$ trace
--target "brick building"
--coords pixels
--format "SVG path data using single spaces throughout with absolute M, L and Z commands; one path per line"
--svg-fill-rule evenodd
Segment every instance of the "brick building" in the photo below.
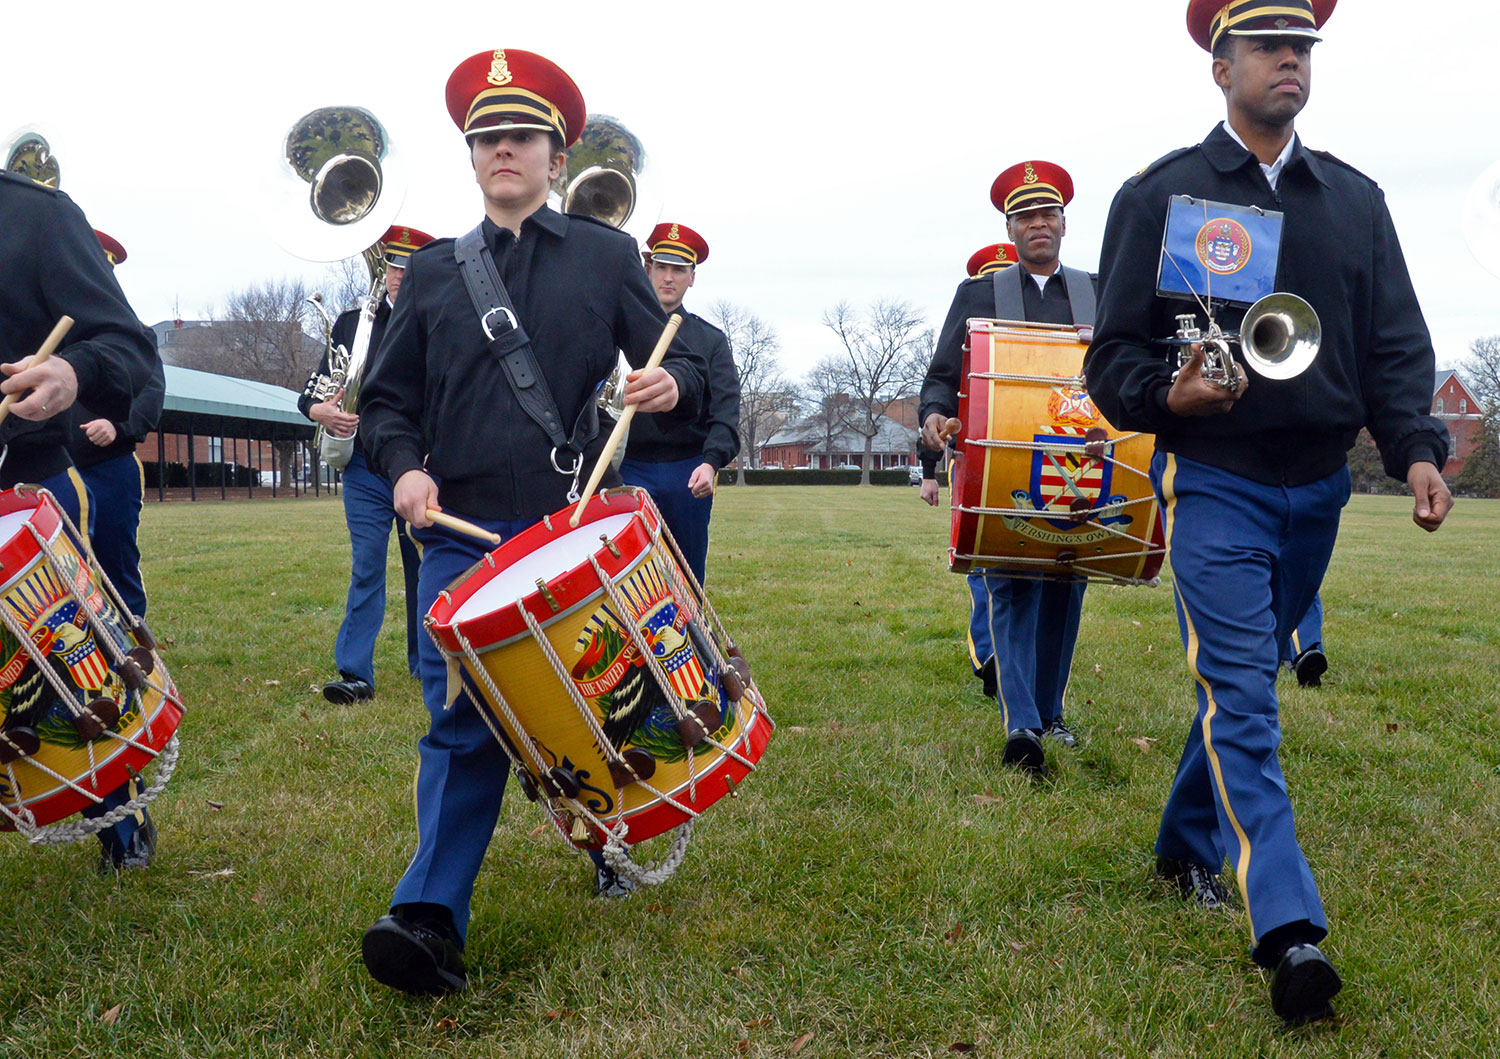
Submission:
M 1439 371 L 1436 376 L 1431 414 L 1444 421 L 1451 435 L 1450 456 L 1441 473 L 1450 479 L 1460 473 L 1467 458 L 1477 445 L 1482 409 L 1473 394 L 1455 371 Z

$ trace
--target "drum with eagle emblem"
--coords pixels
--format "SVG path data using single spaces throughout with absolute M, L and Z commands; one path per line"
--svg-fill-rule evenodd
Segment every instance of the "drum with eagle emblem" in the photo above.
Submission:
M 0 827 L 31 833 L 100 801 L 136 776 L 163 753 L 178 727 L 184 708 L 143 621 L 134 619 L 106 581 L 85 542 L 78 539 L 50 493 L 21 487 L 0 492 Z
M 965 350 L 965 389 L 959 396 L 957 452 L 951 471 L 950 568 L 956 572 L 991 570 L 1013 576 L 1155 584 L 1165 551 L 1159 509 L 1148 476 L 1154 436 L 1116 431 L 1102 418 L 1085 391 L 1080 371 L 1088 337 L 1077 328 L 971 318 Z
M 543 802 L 575 845 L 599 849 L 623 821 L 623 842 L 634 844 L 691 821 L 755 769 L 774 726 L 745 662 L 681 558 L 647 492 L 634 488 L 606 490 L 587 502 L 577 529 L 570 529 L 571 506 L 505 542 L 440 595 L 425 624 L 511 758 L 527 797 Z

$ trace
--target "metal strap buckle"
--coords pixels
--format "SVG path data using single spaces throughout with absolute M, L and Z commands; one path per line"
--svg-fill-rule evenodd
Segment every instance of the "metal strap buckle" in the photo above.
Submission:
M 489 341 L 495 341 L 496 337 L 490 327 L 489 318 L 497 313 L 503 313 L 510 326 L 507 332 L 517 330 L 518 322 L 513 312 L 508 307 L 498 306 L 491 309 L 482 317 L 481 325 Z
M 550 454 L 551 465 L 559 473 L 571 477 L 572 481 L 568 497 L 569 503 L 576 503 L 580 498 L 579 482 L 583 463 L 583 457 L 582 453 L 576 454 L 571 468 L 565 468 L 559 465 L 557 459 L 558 447 L 553 447 Z

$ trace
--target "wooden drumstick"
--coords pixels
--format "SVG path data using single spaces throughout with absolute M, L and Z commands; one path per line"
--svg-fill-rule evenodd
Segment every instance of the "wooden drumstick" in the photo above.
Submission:
M 579 524 L 584 507 L 592 496 L 612 460 L 615 451 L 623 439 L 637 408 L 637 404 L 627 404 L 602 451 L 569 521 L 570 528 L 576 528 Z M 658 342 L 646 364 L 640 371 L 645 373 L 659 367 L 682 321 L 681 313 L 672 313 Z
M 26 366 L 27 369 L 40 365 L 48 360 L 74 324 L 74 320 L 71 316 L 63 315 Z M 8 415 L 11 407 L 22 396 L 16 392 L 5 396 L 0 402 L 0 422 Z
M 498 546 L 502 541 L 502 537 L 465 520 L 447 514 L 430 507 L 424 512 L 431 522 L 451 530 Z
M 962 425 L 960 420 L 956 418 L 948 418 L 945 422 L 939 434 L 939 441 L 946 442 L 955 436 L 962 430 Z

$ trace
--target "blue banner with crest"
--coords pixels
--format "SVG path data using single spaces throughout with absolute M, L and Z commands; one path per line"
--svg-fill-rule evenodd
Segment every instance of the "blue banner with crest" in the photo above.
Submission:
M 1181 195 L 1170 198 L 1158 276 L 1158 294 L 1165 297 L 1197 297 L 1216 302 L 1247 306 L 1274 291 L 1284 214 Z

